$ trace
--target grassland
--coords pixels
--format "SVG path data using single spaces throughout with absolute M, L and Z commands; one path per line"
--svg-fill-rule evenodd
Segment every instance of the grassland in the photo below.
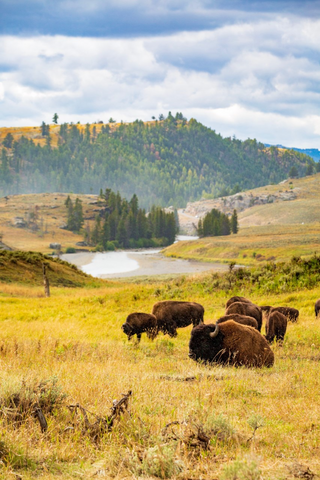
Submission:
M 238 234 L 225 237 L 208 237 L 200 239 L 196 241 L 186 241 L 171 245 L 164 250 L 165 255 L 173 257 L 205 261 L 220 262 L 235 262 L 242 265 L 257 265 L 262 262 L 273 260 L 274 261 L 283 261 L 287 260 L 293 256 L 300 256 L 304 258 L 320 251 L 320 223 L 311 223 L 313 224 L 295 225 L 272 225 L 256 227 L 241 228 Z
M 0 479 L 12 479 L 142 478 L 213 479 L 293 479 L 298 473 L 307 479 L 320 474 L 320 390 L 319 369 L 320 327 L 314 316 L 313 307 L 320 289 L 289 290 L 280 294 L 266 294 L 256 291 L 216 289 L 213 276 L 203 275 L 140 283 L 101 282 L 101 286 L 77 288 L 51 287 L 51 298 L 44 298 L 42 287 L 4 283 L 0 284 L 0 360 L 1 364 Z M 234 293 L 246 294 L 257 304 L 290 305 L 301 310 L 298 324 L 290 324 L 283 346 L 273 345 L 276 361 L 272 369 L 251 369 L 200 365 L 187 358 L 190 327 L 180 330 L 177 339 L 159 336 L 153 343 L 143 336 L 140 346 L 128 342 L 120 327 L 129 313 L 135 311 L 149 312 L 156 301 L 166 299 L 196 300 L 205 306 L 205 322 L 216 320 L 224 311 L 224 302 Z M 49 430 L 41 434 L 40 425 L 30 413 L 19 422 L 10 421 L 10 409 L 4 406 L 15 392 L 30 397 L 32 387 L 49 378 L 50 398 L 55 400 L 51 413 L 46 414 Z M 109 416 L 113 399 L 119 399 L 131 389 L 130 415 L 124 414 L 111 431 L 101 434 L 96 442 L 85 427 L 84 417 L 73 415 L 67 406 L 78 403 L 99 416 Z M 197 439 L 200 431 L 209 439 L 207 447 Z M 94 422 L 94 415 L 89 415 L 89 421 Z M 165 428 L 171 421 L 177 423 Z

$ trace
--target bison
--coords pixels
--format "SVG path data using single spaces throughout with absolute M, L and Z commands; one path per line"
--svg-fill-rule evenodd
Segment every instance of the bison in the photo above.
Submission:
M 263 305 L 265 306 L 260 306 L 261 311 L 267 315 L 268 315 L 270 311 L 273 307 L 268 305 Z
M 267 306 L 260 306 L 261 311 L 267 315 L 265 316 L 269 316 L 272 312 L 277 311 L 285 315 L 288 321 L 297 322 L 299 316 L 299 312 L 296 308 L 290 307 L 281 306 L 277 307 Z
M 197 361 L 202 361 L 209 363 L 229 364 L 237 366 L 244 365 L 250 367 L 271 367 L 274 363 L 274 355 L 266 339 L 255 329 L 251 327 L 242 325 L 231 320 L 218 324 L 204 324 L 194 327 L 191 333 L 191 338 L 189 344 L 189 357 Z
M 258 330 L 258 323 L 256 319 L 252 317 L 243 315 L 235 314 L 231 314 L 220 317 L 216 322 L 216 324 L 219 324 L 229 320 L 232 320 L 243 325 L 250 326 Z
M 317 317 L 320 310 L 320 299 L 318 299 L 315 303 L 315 316 Z
M 161 301 L 163 302 L 158 302 L 153 306 L 152 313 L 157 317 L 158 330 L 172 337 L 177 336 L 177 328 L 186 327 L 192 323 L 195 326 L 203 322 L 204 310 L 203 306 L 195 302 L 175 301 Z
M 278 311 L 274 311 L 272 310 L 270 314 L 267 318 L 265 327 L 266 331 L 266 338 L 268 342 L 272 343 L 275 338 L 277 342 L 278 340 L 283 341 L 286 332 L 287 326 L 287 317 Z
M 157 321 L 156 317 L 152 314 L 137 312 L 128 315 L 125 323 L 121 327 L 124 332 L 128 337 L 128 340 L 130 340 L 132 336 L 136 334 L 138 343 L 140 342 L 142 333 L 145 332 L 150 339 L 154 339 L 158 333 Z
M 299 315 L 299 310 L 295 309 L 297 308 L 290 307 L 286 307 L 281 306 L 277 307 L 273 307 L 270 312 L 270 314 L 275 311 L 279 312 L 284 315 L 287 319 L 289 321 L 293 322 L 293 323 L 297 322 Z
M 251 304 L 252 302 L 248 299 L 244 297 L 238 296 L 232 296 L 226 303 L 226 309 L 232 304 L 236 302 L 247 303 Z
M 262 323 L 262 312 L 260 308 L 256 305 L 251 303 L 247 303 L 235 302 L 228 307 L 226 311 L 226 315 L 235 313 L 252 317 L 256 319 L 258 323 L 258 330 L 261 331 Z

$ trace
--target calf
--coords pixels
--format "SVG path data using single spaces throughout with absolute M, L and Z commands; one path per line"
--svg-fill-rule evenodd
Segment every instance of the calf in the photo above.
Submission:
M 128 340 L 130 340 L 132 336 L 136 334 L 138 343 L 140 342 L 142 333 L 146 332 L 147 336 L 152 340 L 157 336 L 158 332 L 157 321 L 156 317 L 152 314 L 137 312 L 128 315 L 125 323 L 121 327 L 124 333 L 128 336 Z

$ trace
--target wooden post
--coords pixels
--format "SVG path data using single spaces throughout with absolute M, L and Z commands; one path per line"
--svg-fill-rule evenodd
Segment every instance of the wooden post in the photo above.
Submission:
M 49 281 L 46 274 L 46 267 L 45 263 L 42 263 L 43 271 L 43 282 L 44 286 L 45 294 L 46 297 L 50 297 L 50 292 Z

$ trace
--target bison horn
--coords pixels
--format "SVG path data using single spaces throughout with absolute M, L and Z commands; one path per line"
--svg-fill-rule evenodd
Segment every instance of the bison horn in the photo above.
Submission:
M 216 323 L 215 329 L 213 332 L 209 332 L 211 333 L 209 334 L 211 338 L 213 338 L 217 336 L 219 332 L 219 327 Z

